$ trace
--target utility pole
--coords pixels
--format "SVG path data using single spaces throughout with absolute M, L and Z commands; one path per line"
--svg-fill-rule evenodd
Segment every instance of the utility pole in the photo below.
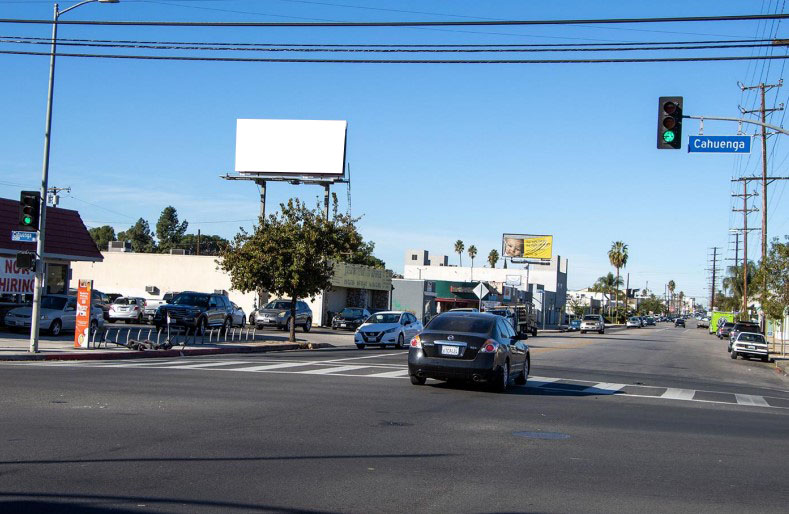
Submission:
M 742 270 L 743 276 L 742 314 L 747 312 L 748 282 L 748 213 L 755 212 L 759 209 L 748 209 L 748 198 L 759 195 L 756 193 L 748 193 L 747 188 L 748 181 L 743 179 L 743 193 L 739 194 L 733 194 L 734 197 L 741 197 L 743 200 L 743 209 L 733 209 L 733 212 L 743 212 L 743 266 Z
M 710 306 L 710 311 L 714 311 L 715 291 L 716 277 L 718 270 L 717 262 L 718 258 L 718 253 L 719 247 L 712 247 L 711 249 L 713 252 L 711 266 L 712 267 L 707 269 L 712 273 L 711 283 Z
M 197 236 L 197 242 L 196 255 L 200 256 L 200 243 L 201 231 L 202 230 L 198 229 Z
M 759 110 L 746 110 L 740 107 L 740 111 L 744 114 L 759 113 L 761 122 L 762 170 L 762 175 L 761 179 L 762 183 L 762 239 L 761 243 L 762 251 L 762 261 L 765 257 L 767 252 L 767 187 L 768 183 L 767 170 L 767 148 L 766 143 L 768 135 L 773 135 L 774 133 L 768 133 L 765 126 L 767 114 L 777 111 L 781 111 L 785 108 L 782 103 L 778 108 L 766 109 L 766 92 L 774 88 L 782 87 L 782 79 L 776 84 L 766 84 L 762 83 L 754 86 L 746 86 L 740 85 L 741 91 L 759 89 L 761 102 Z
M 64 191 L 70 193 L 72 188 L 68 187 L 61 188 L 59 187 L 49 187 L 47 190 L 48 194 L 46 199 L 48 206 L 57 207 L 59 200 L 58 193 Z

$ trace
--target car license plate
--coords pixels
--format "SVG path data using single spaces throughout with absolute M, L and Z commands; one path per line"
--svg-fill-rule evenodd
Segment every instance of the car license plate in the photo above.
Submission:
M 459 346 L 442 345 L 441 350 L 441 355 L 458 356 L 459 354 Z
M 342 323 L 341 322 L 340 327 L 344 328 L 346 327 L 346 323 Z
M 749 346 L 751 345 L 747 346 L 747 349 L 755 349 L 755 347 L 753 346 Z

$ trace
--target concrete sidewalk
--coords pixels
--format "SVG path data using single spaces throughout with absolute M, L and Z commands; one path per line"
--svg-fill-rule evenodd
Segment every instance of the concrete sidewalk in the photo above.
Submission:
M 179 344 L 168 350 L 131 350 L 123 346 L 112 344 L 92 349 L 74 348 L 73 336 L 55 337 L 44 336 L 39 339 L 39 353 L 29 353 L 29 336 L 25 334 L 4 333 L 0 332 L 0 361 L 81 360 L 125 359 L 168 357 L 195 355 L 208 355 L 238 353 L 251 353 L 292 350 L 308 347 L 314 349 L 334 346 L 327 343 L 317 343 L 298 338 L 296 343 L 266 338 L 249 341 L 236 341 L 189 344 Z

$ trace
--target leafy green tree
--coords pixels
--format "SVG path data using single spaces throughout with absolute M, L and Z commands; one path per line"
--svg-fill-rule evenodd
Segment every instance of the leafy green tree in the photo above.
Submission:
M 158 239 L 160 252 L 165 253 L 174 248 L 178 248 L 187 229 L 188 225 L 188 221 L 179 222 L 177 212 L 174 207 L 168 205 L 162 212 L 156 225 L 156 235 Z
M 602 293 L 610 299 L 611 296 L 617 288 L 623 284 L 622 278 L 613 276 L 613 273 L 610 272 L 606 275 L 599 277 L 595 283 L 590 289 L 594 292 Z M 609 315 L 612 313 L 612 307 L 610 301 L 609 302 Z
M 487 259 L 489 264 L 491 268 L 496 268 L 497 261 L 499 260 L 499 252 L 495 249 L 494 249 L 489 252 Z
M 628 248 L 626 244 L 620 241 L 612 242 L 611 248 L 608 253 L 609 260 L 612 266 L 616 268 L 617 283 L 619 281 L 620 269 L 626 266 L 628 259 Z M 616 292 L 616 305 L 619 306 L 619 285 L 617 285 Z
M 727 267 L 727 274 L 722 283 L 725 291 L 736 301 L 736 305 L 733 310 L 742 310 L 743 300 L 743 295 L 745 286 L 743 265 Z M 758 269 L 757 265 L 749 260 L 748 266 L 747 281 L 748 296 L 750 297 L 756 294 L 759 288 L 758 285 L 762 282 L 756 280 Z
M 768 318 L 779 320 L 783 319 L 789 306 L 789 236 L 785 236 L 786 241 L 782 243 L 775 237 L 771 242 L 770 248 L 763 261 L 758 273 L 759 282 L 764 283 L 762 298 L 762 308 Z
M 471 260 L 471 266 L 473 269 L 473 264 L 474 260 L 477 255 L 477 250 L 476 246 L 472 245 L 468 248 L 468 254 Z
M 130 241 L 133 252 L 146 253 L 153 253 L 156 249 L 156 244 L 148 222 L 141 217 L 133 226 L 126 231 L 119 232 L 116 240 L 123 241 Z
M 462 267 L 462 252 L 464 251 L 465 247 L 463 241 L 459 240 L 458 239 L 455 243 L 454 248 L 455 252 L 458 253 L 460 266 Z
M 280 296 L 289 296 L 291 300 L 291 319 L 295 319 L 296 300 L 314 296 L 331 286 L 333 271 L 332 260 L 342 260 L 359 252 L 364 253 L 360 248 L 364 243 L 361 238 L 349 237 L 352 232 L 358 234 L 352 226 L 356 220 L 346 215 L 336 215 L 327 220 L 321 207 L 310 209 L 297 199 L 290 199 L 287 204 L 282 204 L 280 212 L 262 218 L 251 234 L 242 230 L 222 252 L 218 263 L 221 269 L 230 274 L 232 288 L 244 292 L 264 290 Z M 290 324 L 290 341 L 295 343 L 295 324 Z
M 648 298 L 644 299 L 639 303 L 638 312 L 639 315 L 646 315 L 652 313 L 661 313 L 664 309 L 664 305 L 662 301 L 653 294 L 650 294 Z
M 114 228 L 108 225 L 103 225 L 105 226 L 95 227 L 88 230 L 99 251 L 108 251 L 108 243 L 116 240 Z
M 213 235 L 201 234 L 199 240 L 199 254 L 202 255 L 216 256 L 220 255 L 223 248 L 229 244 L 228 240 L 217 235 Z M 184 249 L 190 254 L 197 254 L 198 238 L 196 234 L 186 234 L 181 239 L 179 246 Z

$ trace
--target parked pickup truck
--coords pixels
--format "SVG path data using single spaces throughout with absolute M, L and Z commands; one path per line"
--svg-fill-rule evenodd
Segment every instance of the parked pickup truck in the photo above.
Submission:
M 145 320 L 152 324 L 155 314 L 159 306 L 171 303 L 174 297 L 178 295 L 178 292 L 166 292 L 161 299 L 157 299 L 153 298 L 145 300 L 145 304 L 143 312 Z

